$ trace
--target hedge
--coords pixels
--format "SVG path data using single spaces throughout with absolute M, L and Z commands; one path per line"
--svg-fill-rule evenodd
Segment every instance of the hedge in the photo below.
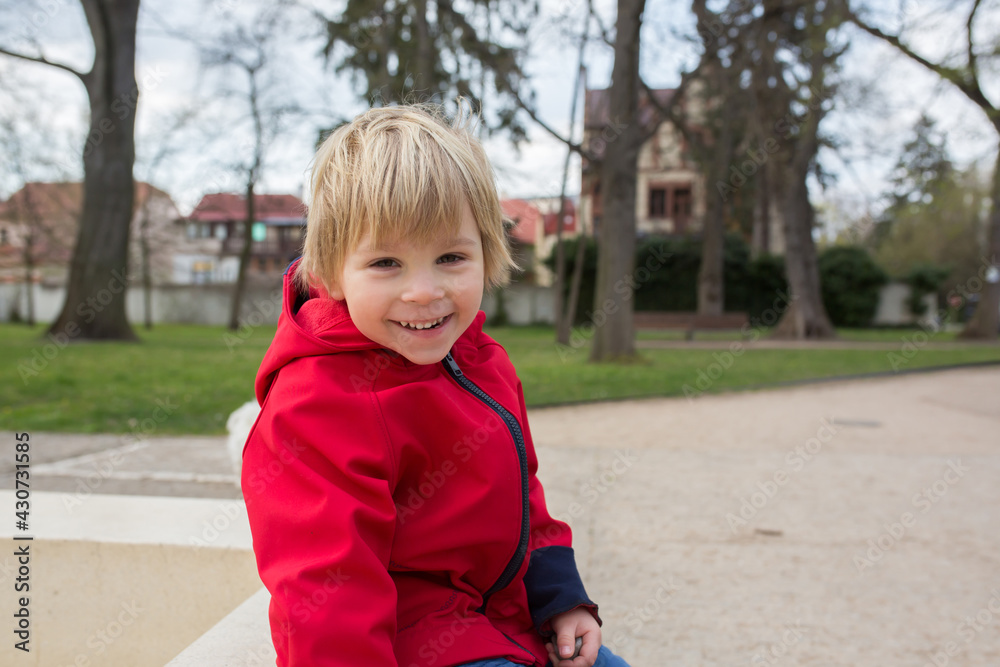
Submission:
M 696 237 L 647 237 L 637 242 L 636 267 L 632 277 L 635 283 L 635 310 L 640 311 L 695 311 L 697 307 L 697 282 L 701 259 L 701 239 Z M 824 303 L 834 325 L 860 327 L 869 325 L 877 307 L 879 290 L 888 278 L 862 247 L 834 246 L 819 255 L 819 264 Z M 773 313 L 763 319 L 765 313 L 779 303 L 779 311 L 786 303 L 788 292 L 783 256 L 763 255 L 751 260 L 749 246 L 740 235 L 730 234 L 724 240 L 724 310 L 728 312 L 746 311 L 751 321 L 773 323 Z M 597 265 L 596 241 L 588 236 L 584 259 L 584 271 L 575 324 L 580 325 L 589 321 L 593 306 Z M 572 274 L 578 240 L 566 239 L 567 288 Z M 554 253 L 545 263 L 554 270 Z M 659 267 L 650 272 L 647 267 Z

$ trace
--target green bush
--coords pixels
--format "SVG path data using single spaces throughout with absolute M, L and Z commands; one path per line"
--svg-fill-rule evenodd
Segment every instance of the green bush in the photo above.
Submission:
M 496 326 L 498 327 L 509 325 L 509 317 L 507 312 L 504 294 L 504 290 L 500 289 L 495 292 L 495 311 L 487 324 L 490 326 Z
M 785 264 L 783 256 L 773 255 L 762 255 L 748 263 L 746 280 L 747 290 L 746 307 L 751 323 L 757 321 L 772 322 L 776 314 L 779 318 L 790 305 L 789 289 L 785 273 Z
M 910 287 L 910 294 L 907 300 L 907 304 L 910 311 L 914 316 L 921 316 L 925 314 L 927 309 L 924 299 L 925 295 L 937 292 L 951 273 L 951 268 L 926 264 L 922 264 L 912 268 L 904 278 L 904 282 Z
M 832 323 L 839 327 L 866 327 L 870 325 L 878 306 L 880 288 L 888 282 L 888 276 L 874 261 L 864 248 L 856 246 L 834 246 L 824 251 L 818 258 L 821 291 L 824 305 Z
M 587 315 L 592 311 L 595 295 L 595 288 L 597 265 L 597 243 L 592 237 L 584 237 L 585 246 L 584 255 L 583 270 L 577 307 L 574 321 L 574 325 L 578 325 L 588 321 Z M 572 278 L 578 244 L 580 236 L 569 239 L 564 239 L 564 253 L 566 264 L 566 281 L 563 292 L 563 303 L 566 303 Z M 554 272 L 556 261 L 554 247 L 549 257 L 545 260 L 545 264 Z
M 697 284 L 701 258 L 701 240 L 697 237 L 647 237 L 638 241 L 636 251 L 636 270 L 633 275 L 636 283 L 635 306 L 636 311 L 694 311 L 697 307 Z M 750 249 L 740 235 L 728 235 L 724 244 L 724 307 L 726 311 L 746 311 L 752 321 L 783 298 L 780 294 L 787 290 L 783 260 L 779 257 L 763 256 L 755 260 L 750 260 Z M 597 248 L 593 239 L 587 238 L 579 304 L 574 324 L 582 324 L 588 321 L 593 308 L 597 261 Z M 567 283 L 572 273 L 577 243 L 575 238 L 566 240 Z M 545 262 L 554 271 L 554 252 Z M 655 271 L 643 270 L 649 266 L 658 267 Z M 568 294 L 568 284 L 563 294 Z

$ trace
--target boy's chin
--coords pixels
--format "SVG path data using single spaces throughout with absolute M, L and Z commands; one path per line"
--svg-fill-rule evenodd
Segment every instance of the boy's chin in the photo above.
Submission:
M 447 356 L 449 349 L 442 352 L 429 352 L 414 353 L 398 351 L 399 354 L 415 365 L 431 365 L 439 363 Z

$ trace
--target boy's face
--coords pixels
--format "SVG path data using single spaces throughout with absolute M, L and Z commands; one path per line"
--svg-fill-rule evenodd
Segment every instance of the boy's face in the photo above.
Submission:
M 371 249 L 369 234 L 363 236 L 358 246 L 346 256 L 340 281 L 335 281 L 331 295 L 334 299 L 345 300 L 355 325 L 369 339 L 402 355 L 414 364 L 435 364 L 446 356 L 454 343 L 472 322 L 480 308 L 484 286 L 484 259 L 480 233 L 470 209 L 465 205 L 460 229 L 455 239 L 439 238 L 423 247 L 407 241 Z M 444 318 L 435 328 L 416 329 L 436 322 Z

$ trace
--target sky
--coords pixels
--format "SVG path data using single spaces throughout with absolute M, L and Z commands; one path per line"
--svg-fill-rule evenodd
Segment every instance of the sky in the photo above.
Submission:
M 136 74 L 142 91 L 137 113 L 137 178 L 151 181 L 171 193 L 183 214 L 189 212 L 205 192 L 242 190 L 235 169 L 246 133 L 238 119 L 245 116 L 243 100 L 226 92 L 238 92 L 243 86 L 238 72 L 202 69 L 191 39 L 206 39 L 215 31 L 248 15 L 251 0 L 144 0 L 140 12 Z M 981 111 L 950 86 L 866 35 L 853 31 L 841 78 L 846 81 L 823 130 L 836 140 L 839 150 L 824 150 L 820 160 L 835 181 L 826 191 L 813 184 L 812 195 L 836 226 L 880 207 L 887 176 L 912 125 L 923 110 L 936 118 L 959 165 L 992 161 L 998 140 Z M 348 78 L 324 70 L 316 57 L 318 43 L 314 25 L 307 22 L 277 48 L 280 54 L 272 88 L 276 100 L 297 99 L 311 114 L 288 125 L 272 145 L 258 192 L 302 193 L 318 129 L 366 109 Z M 0 117 L 13 118 L 28 147 L 56 165 L 38 169 L 36 178 L 81 177 L 80 153 L 88 111 L 83 85 L 69 73 L 0 56 Z M 579 30 L 586 0 L 541 0 L 542 15 L 529 34 L 530 53 L 526 66 L 540 115 L 559 131 L 568 134 L 570 102 L 577 52 L 568 30 Z M 0 43 L 28 51 L 41 45 L 47 58 L 87 70 L 93 54 L 84 16 L 76 0 L 41 0 L 0 5 L 0 10 L 12 18 L 0 32 Z M 503 136 L 484 140 L 505 197 L 557 196 L 567 148 L 525 117 L 530 139 L 516 152 Z M 693 22 L 687 0 L 649 0 L 644 17 L 642 75 L 652 88 L 676 86 L 684 69 L 694 66 L 698 54 L 690 38 Z M 902 0 L 903 13 L 883 18 L 890 26 L 900 15 L 911 25 L 929 27 L 911 32 L 913 46 L 930 57 L 947 57 L 961 42 L 961 16 L 937 10 L 954 2 Z M 593 43 L 586 56 L 589 88 L 609 86 L 612 49 Z M 197 108 L 200 120 L 196 127 L 170 132 L 173 113 Z M 995 3 L 988 3 L 979 33 L 992 36 L 1000 32 Z M 983 76 L 989 97 L 1000 102 L 1000 76 Z M 10 173 L 0 173 L 0 196 L 6 196 L 20 184 Z M 596 0 L 606 25 L 613 25 L 614 1 Z M 579 190 L 579 160 L 571 160 L 570 193 Z M 153 169 L 153 156 L 168 147 L 172 152 Z

